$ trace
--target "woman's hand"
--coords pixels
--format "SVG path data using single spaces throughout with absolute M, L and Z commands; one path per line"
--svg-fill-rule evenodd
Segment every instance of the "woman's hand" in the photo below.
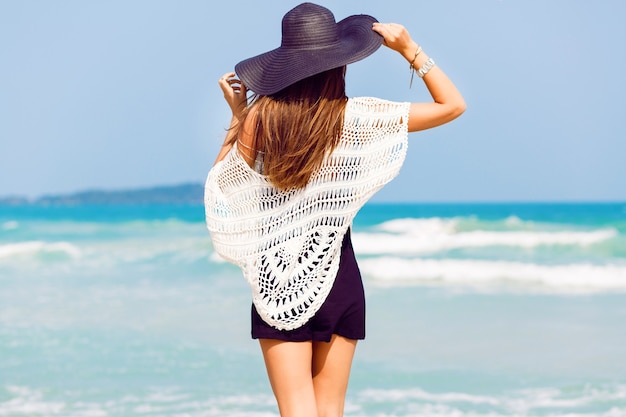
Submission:
M 381 23 L 377 22 L 373 24 L 373 30 L 378 33 L 383 37 L 383 44 L 393 50 L 398 52 L 406 58 L 410 62 L 413 58 L 413 56 L 417 48 L 417 43 L 413 41 L 407 29 L 402 25 L 395 23 Z
M 408 126 L 410 132 L 433 128 L 449 122 L 459 116 L 465 111 L 466 105 L 462 96 L 456 87 L 440 68 L 435 65 L 422 78 L 433 100 L 431 103 L 412 103 L 410 108 Z M 383 37 L 383 44 L 393 50 L 398 52 L 409 62 L 412 69 L 416 71 L 424 65 L 429 59 L 428 55 L 413 40 L 405 27 L 395 23 L 374 23 L 372 29 Z
M 235 140 L 234 134 L 236 125 L 241 122 L 242 115 L 247 105 L 247 90 L 241 81 L 235 77 L 235 72 L 230 72 L 225 74 L 219 79 L 218 83 L 223 92 L 224 97 L 231 110 L 232 114 L 231 122 L 223 144 L 217 157 L 215 163 L 221 161 L 231 149 Z
M 223 75 L 218 81 L 219 85 L 223 92 L 225 99 L 231 110 L 234 117 L 238 117 L 241 115 L 247 104 L 247 90 L 241 81 L 235 77 L 235 72 L 230 72 Z

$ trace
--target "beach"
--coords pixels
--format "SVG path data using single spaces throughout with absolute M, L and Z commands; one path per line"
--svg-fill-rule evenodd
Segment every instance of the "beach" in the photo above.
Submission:
M 561 417 L 626 417 L 626 203 L 560 203 L 366 204 L 353 223 L 353 242 L 365 284 L 367 303 L 367 336 L 357 347 L 346 405 L 346 417 L 419 416 L 456 417 L 540 416 Z M 278 416 L 257 342 L 250 339 L 250 291 L 239 270 L 214 254 L 204 222 L 202 205 L 146 205 L 0 206 L 0 416 L 98 416 L 261 417 Z

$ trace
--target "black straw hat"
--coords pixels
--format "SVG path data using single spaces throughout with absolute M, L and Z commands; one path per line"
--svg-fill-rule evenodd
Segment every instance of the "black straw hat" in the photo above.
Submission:
M 257 94 L 266 95 L 273 94 L 294 83 L 310 76 L 355 62 L 365 58 L 375 52 L 382 45 L 382 37 L 372 30 L 372 24 L 378 20 L 369 15 L 352 15 L 337 23 L 331 11 L 321 6 L 311 3 L 302 3 L 286 13 L 282 20 L 282 37 L 281 46 L 275 49 L 240 62 L 235 66 L 235 71 L 245 86 Z

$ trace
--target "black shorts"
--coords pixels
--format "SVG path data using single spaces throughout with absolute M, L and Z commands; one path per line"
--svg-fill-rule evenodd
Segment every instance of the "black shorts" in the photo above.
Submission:
M 333 333 L 351 339 L 365 339 L 365 300 L 363 284 L 352 246 L 349 228 L 345 235 L 342 245 L 339 269 L 332 288 L 324 303 L 312 318 L 301 327 L 291 330 L 278 330 L 265 323 L 252 304 L 252 327 L 251 334 L 253 339 L 272 339 L 297 342 L 308 341 L 320 341 L 329 342 Z

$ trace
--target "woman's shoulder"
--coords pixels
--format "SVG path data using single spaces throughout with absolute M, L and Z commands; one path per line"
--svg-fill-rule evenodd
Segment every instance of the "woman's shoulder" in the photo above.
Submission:
M 380 98 L 371 96 L 358 96 L 356 97 L 352 97 L 348 98 L 348 104 L 360 106 L 368 106 L 387 103 L 394 103 L 391 101 Z
M 410 106 L 410 102 L 397 102 L 376 97 L 364 96 L 360 97 L 355 97 L 349 98 L 346 108 L 346 112 L 362 115 L 370 114 L 375 115 L 388 114 L 407 113 Z

